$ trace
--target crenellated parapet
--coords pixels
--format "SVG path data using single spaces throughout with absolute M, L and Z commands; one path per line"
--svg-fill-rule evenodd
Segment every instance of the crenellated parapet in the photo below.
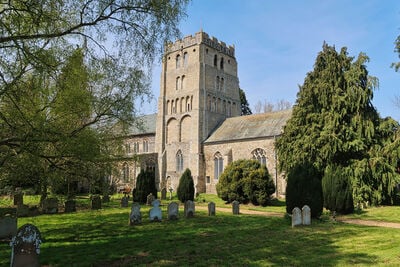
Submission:
M 186 36 L 183 38 L 178 40 L 173 43 L 167 43 L 165 47 L 165 54 L 177 51 L 188 47 L 202 43 L 210 47 L 215 49 L 220 52 L 232 57 L 235 57 L 235 49 L 233 45 L 228 46 L 223 42 L 214 37 L 210 37 L 206 32 L 200 31 L 195 34 L 194 36 L 190 35 Z

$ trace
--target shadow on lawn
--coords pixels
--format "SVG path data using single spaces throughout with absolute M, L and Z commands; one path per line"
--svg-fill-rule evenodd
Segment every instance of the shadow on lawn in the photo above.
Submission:
M 128 226 L 128 219 L 129 209 L 113 209 L 113 213 L 97 212 L 77 213 L 73 215 L 65 215 L 56 226 L 52 220 L 57 221 L 57 215 L 49 216 L 43 220 L 37 220 L 37 226 L 41 229 L 44 241 L 40 258 L 42 264 L 54 266 L 132 266 L 141 265 L 164 266 L 180 266 L 185 265 L 208 266 L 212 265 L 217 266 L 260 266 L 267 265 L 300 266 L 313 266 L 317 265 L 332 266 L 345 263 L 349 265 L 354 264 L 368 265 L 376 262 L 376 257 L 363 253 L 343 252 L 334 244 L 335 237 L 350 238 L 356 234 L 352 228 L 344 225 L 334 225 L 328 222 L 323 223 L 317 222 L 310 227 L 291 228 L 289 219 L 243 215 L 236 216 L 220 213 L 213 217 L 208 217 L 205 212 L 197 212 L 195 218 L 186 219 L 181 216 L 178 221 L 163 221 L 159 223 L 148 223 L 147 211 L 142 211 L 143 219 L 142 225 L 132 227 Z M 0 266 L 6 266 L 10 262 L 0 261 Z M 1 251 L 0 258 L 4 255 Z

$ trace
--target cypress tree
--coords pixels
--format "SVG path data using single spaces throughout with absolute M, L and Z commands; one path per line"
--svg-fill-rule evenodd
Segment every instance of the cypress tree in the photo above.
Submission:
M 193 179 L 191 173 L 190 169 L 187 168 L 184 172 L 180 178 L 179 183 L 177 190 L 177 195 L 179 200 L 183 203 L 189 200 L 193 201 L 194 199 L 194 192 L 195 192 Z
M 155 176 L 154 172 L 147 171 L 143 170 L 141 170 L 137 177 L 136 182 L 136 187 L 134 191 L 134 201 L 142 203 L 146 203 L 147 199 L 147 197 L 151 192 L 155 197 L 156 199 L 157 195 L 157 191 L 155 183 Z

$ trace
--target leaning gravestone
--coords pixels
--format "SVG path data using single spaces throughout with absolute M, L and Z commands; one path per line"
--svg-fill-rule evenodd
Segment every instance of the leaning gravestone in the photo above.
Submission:
M 236 200 L 232 202 L 232 211 L 234 215 L 236 215 L 240 214 L 240 203 Z
M 295 207 L 292 211 L 292 227 L 297 226 L 302 224 L 302 213 L 300 209 L 301 208 Z
M 17 232 L 17 209 L 15 208 L 3 208 L 1 209 L 0 210 L 0 239 L 13 237 Z
M 311 225 L 311 210 L 309 206 L 308 205 L 304 205 L 302 209 L 302 224 L 305 225 Z
M 13 202 L 15 206 L 22 206 L 23 204 L 23 193 L 21 192 L 16 192 L 14 195 L 14 197 Z
M 31 224 L 26 224 L 19 228 L 17 234 L 12 239 L 10 243 L 12 247 L 11 260 L 11 267 L 40 267 L 39 258 L 41 240 L 41 236 L 40 232 L 37 227 Z
M 76 201 L 71 199 L 66 201 L 65 202 L 65 208 L 64 212 L 67 213 L 76 212 Z
M 121 198 L 121 207 L 128 207 L 128 203 L 129 201 L 127 196 L 125 196 Z
M 91 209 L 94 210 L 100 209 L 102 208 L 102 204 L 101 197 L 98 195 L 93 195 L 91 198 Z
M 163 220 L 162 219 L 162 212 L 160 207 L 159 207 L 161 203 L 160 204 L 160 200 L 156 199 L 152 202 L 152 204 L 153 208 L 150 209 L 149 214 L 149 218 L 151 222 L 155 222 Z
M 215 204 L 214 202 L 210 202 L 208 205 L 208 216 L 215 216 L 216 212 Z
M 189 218 L 194 217 L 195 213 L 195 205 L 193 201 L 189 200 L 188 199 L 185 203 L 184 208 L 184 213 L 186 218 Z
M 179 204 L 176 202 L 173 202 L 169 203 L 167 211 L 168 216 L 168 220 L 177 220 L 178 218 L 179 208 Z
M 141 218 L 142 220 L 140 209 L 141 208 L 139 204 L 140 203 L 133 203 L 131 207 L 131 210 L 129 218 L 129 225 L 134 225 L 141 224 Z
M 152 204 L 155 199 L 154 195 L 151 193 L 147 196 L 146 206 L 147 205 L 152 205 Z
M 167 189 L 164 187 L 161 191 L 161 200 L 165 200 L 166 198 L 167 193 Z
M 56 198 L 47 198 L 43 200 L 41 206 L 42 204 L 42 209 L 43 213 L 48 214 L 54 214 L 58 213 L 58 199 Z

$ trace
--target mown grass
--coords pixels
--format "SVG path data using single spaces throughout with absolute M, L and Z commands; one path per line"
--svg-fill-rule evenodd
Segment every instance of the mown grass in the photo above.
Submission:
M 183 218 L 183 206 L 180 204 L 180 218 L 177 222 L 164 220 L 159 223 L 149 223 L 148 218 L 149 207 L 142 205 L 143 224 L 136 226 L 128 226 L 129 208 L 120 208 L 118 195 L 104 209 L 96 211 L 83 210 L 70 214 L 44 215 L 18 219 L 18 226 L 33 222 L 40 230 L 44 240 L 41 249 L 40 261 L 43 265 L 56 266 L 261 266 L 336 266 L 397 265 L 400 258 L 400 230 L 394 229 L 361 226 L 338 223 L 327 220 L 313 220 L 311 227 L 291 228 L 289 219 L 283 217 L 269 217 L 245 215 L 233 215 L 229 213 L 217 212 L 216 217 L 208 217 L 205 211 L 197 210 L 195 218 L 187 219 Z M 7 243 L 0 243 L 0 266 L 9 266 L 10 248 Z M 162 203 L 163 216 L 166 216 L 166 202 Z

